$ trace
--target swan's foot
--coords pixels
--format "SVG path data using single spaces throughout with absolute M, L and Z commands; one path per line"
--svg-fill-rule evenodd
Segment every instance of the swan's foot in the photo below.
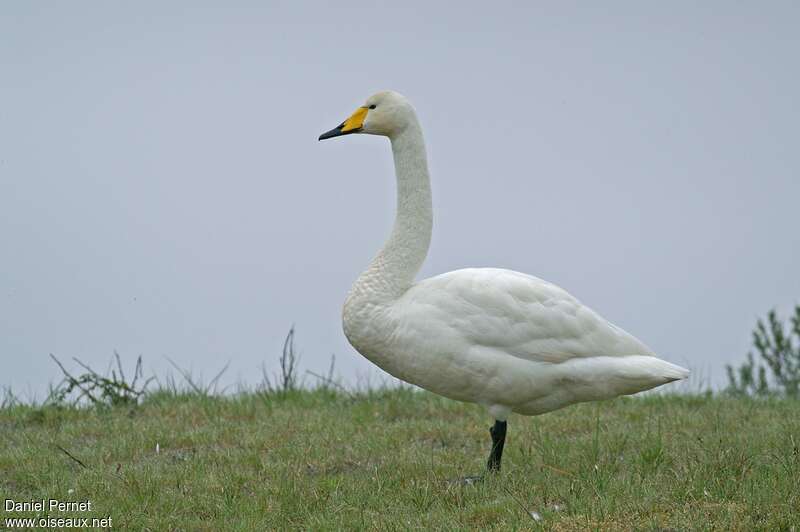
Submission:
M 475 485 L 484 481 L 484 475 L 475 475 L 473 476 L 467 476 L 452 480 L 448 482 L 451 486 L 468 486 Z
M 507 428 L 507 422 L 496 420 L 494 426 L 490 428 L 490 433 L 492 437 L 492 446 L 487 465 L 488 472 L 499 472 L 501 467 L 501 462 Z

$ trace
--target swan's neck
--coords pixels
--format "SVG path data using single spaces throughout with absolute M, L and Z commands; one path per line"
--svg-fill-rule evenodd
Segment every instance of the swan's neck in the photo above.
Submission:
M 430 243 L 432 227 L 432 203 L 426 153 L 422 132 L 415 118 L 406 129 L 391 140 L 397 180 L 397 209 L 395 223 L 390 237 L 368 268 L 359 278 L 353 286 L 351 294 L 365 297 L 374 302 L 387 303 L 401 296 L 412 284 L 426 256 Z

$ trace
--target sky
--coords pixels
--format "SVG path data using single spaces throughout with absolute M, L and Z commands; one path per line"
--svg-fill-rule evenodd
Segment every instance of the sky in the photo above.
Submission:
M 663 358 L 693 369 L 698 383 L 725 384 L 724 364 L 740 364 L 749 349 L 755 321 L 773 307 L 786 314 L 800 299 L 800 235 L 797 224 L 800 193 L 800 36 L 800 5 L 796 2 L 529 2 L 396 3 L 366 2 L 89 2 L 49 3 L 16 1 L 0 6 L 0 360 L 0 384 L 23 397 L 39 396 L 60 374 L 49 353 L 77 371 L 73 356 L 103 371 L 116 350 L 129 369 L 140 354 L 147 374 L 175 373 L 169 360 L 207 382 L 229 361 L 222 383 L 254 385 L 275 370 L 285 334 L 294 323 L 302 369 L 324 374 L 334 353 L 337 373 L 346 384 L 381 382 L 383 374 L 349 346 L 341 330 L 341 306 L 350 285 L 375 254 L 391 230 L 396 195 L 391 154 L 386 138 L 354 135 L 319 144 L 317 136 L 340 123 L 373 92 L 395 89 L 413 101 L 425 132 L 434 194 L 434 241 L 420 277 L 472 266 L 504 267 L 529 273 L 560 285 L 603 316 L 640 338 Z

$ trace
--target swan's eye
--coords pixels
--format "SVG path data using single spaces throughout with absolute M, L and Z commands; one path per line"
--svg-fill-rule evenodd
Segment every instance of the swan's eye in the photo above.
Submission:
M 369 109 L 375 109 L 376 107 L 376 105 L 374 104 L 372 105 L 371 106 L 370 104 Z

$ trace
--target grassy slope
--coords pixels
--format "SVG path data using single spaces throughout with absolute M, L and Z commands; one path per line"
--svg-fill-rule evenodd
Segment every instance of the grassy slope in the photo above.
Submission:
M 634 398 L 579 405 L 536 418 L 511 417 L 502 475 L 475 486 L 452 485 L 450 479 L 481 472 L 488 449 L 488 418 L 481 409 L 406 389 L 350 397 L 323 391 L 295 393 L 283 398 L 247 395 L 226 399 L 156 394 L 135 410 L 120 408 L 104 411 L 25 407 L 0 409 L 0 495 L 20 500 L 54 497 L 63 500 L 91 499 L 96 509 L 92 516 L 112 515 L 114 528 L 208 530 L 300 527 L 305 529 L 510 528 L 545 528 L 558 530 L 655 528 L 743 530 L 800 528 L 800 402 L 678 396 Z M 55 447 L 61 445 L 89 467 L 83 468 Z M 539 512 L 542 521 L 535 522 L 527 511 Z

